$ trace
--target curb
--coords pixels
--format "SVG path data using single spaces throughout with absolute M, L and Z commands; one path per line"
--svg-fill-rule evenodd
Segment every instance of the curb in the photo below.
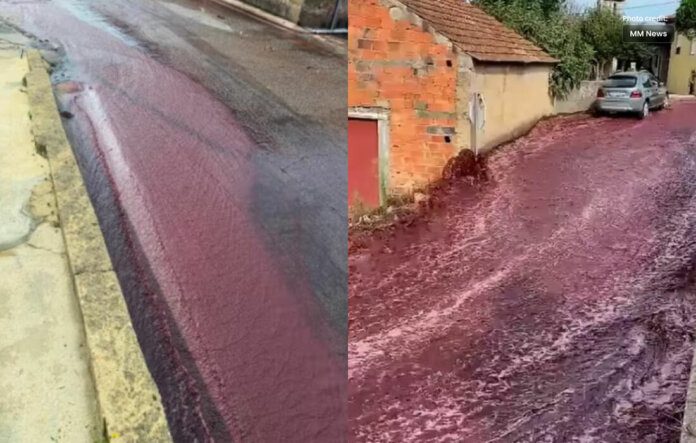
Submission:
M 343 56 L 347 55 L 347 50 L 345 46 L 336 43 L 322 35 L 314 34 L 304 28 L 289 20 L 272 14 L 261 9 L 238 0 L 213 0 L 214 3 L 224 6 L 251 17 L 255 19 L 285 30 L 289 30 L 312 38 L 320 43 L 336 55 Z
M 29 49 L 27 56 L 29 71 L 25 79 L 31 112 L 32 130 L 37 150 L 46 153 L 57 202 L 58 217 L 63 235 L 75 289 L 83 319 L 91 371 L 95 387 L 103 437 L 108 441 L 117 442 L 170 442 L 171 438 L 158 390 L 148 370 L 134 331 L 118 280 L 112 266 L 96 216 L 82 179 L 81 173 L 63 128 L 53 94 L 51 82 L 43 60 L 38 51 Z

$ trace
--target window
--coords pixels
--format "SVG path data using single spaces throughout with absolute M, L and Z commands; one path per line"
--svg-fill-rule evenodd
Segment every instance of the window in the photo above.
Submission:
M 652 87 L 651 86 L 651 80 L 649 76 L 647 75 L 646 75 L 642 77 L 642 79 L 643 87 L 648 88 Z
M 632 87 L 636 85 L 637 81 L 636 76 L 620 75 L 615 75 L 609 77 L 603 86 L 610 87 L 620 87 L 618 88 L 627 87 Z
M 676 55 L 679 55 L 681 51 L 681 47 L 677 46 L 675 52 Z

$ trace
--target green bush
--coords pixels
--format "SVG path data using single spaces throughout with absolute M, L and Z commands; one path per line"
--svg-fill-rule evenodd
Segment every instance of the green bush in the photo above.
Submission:
M 696 0 L 682 0 L 676 12 L 675 21 L 676 28 L 680 31 L 685 33 L 691 31 L 691 35 L 695 29 L 696 31 Z
M 582 37 L 580 17 L 567 13 L 561 8 L 548 7 L 548 3 L 532 2 L 521 0 L 506 1 L 502 0 L 480 0 L 476 3 L 490 14 L 544 50 L 559 61 L 552 73 L 550 85 L 552 94 L 556 97 L 563 97 L 589 75 L 593 58 L 593 48 L 584 41 Z
M 606 63 L 611 61 L 620 51 L 623 44 L 622 35 L 623 20 L 612 12 L 606 9 L 594 9 L 587 12 L 583 18 L 581 27 L 583 38 L 593 49 L 594 53 L 594 60 L 597 64 L 599 70 L 601 71 Z
M 630 42 L 624 42 L 622 37 L 623 19 L 606 9 L 593 9 L 586 12 L 582 22 L 582 31 L 584 40 L 591 45 L 594 51 L 594 60 L 600 73 L 603 72 L 603 67 L 615 57 L 620 62 L 635 62 L 640 66 L 644 65 L 655 52 L 646 43 Z

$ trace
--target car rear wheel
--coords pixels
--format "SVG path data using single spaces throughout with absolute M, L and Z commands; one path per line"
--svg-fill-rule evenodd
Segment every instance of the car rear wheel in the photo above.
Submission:
M 646 100 L 643 105 L 642 110 L 639 116 L 640 119 L 644 119 L 647 117 L 648 117 L 650 111 L 648 102 Z

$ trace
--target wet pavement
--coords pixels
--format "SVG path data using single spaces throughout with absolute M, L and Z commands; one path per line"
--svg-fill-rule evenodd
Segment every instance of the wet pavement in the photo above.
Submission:
M 561 117 L 542 122 L 530 134 L 490 155 L 487 164 L 488 182 L 474 184 L 466 178 L 452 181 L 435 194 L 436 208 L 409 226 L 398 226 L 375 234 L 349 255 L 349 417 L 353 441 L 550 442 L 678 442 L 696 323 L 696 119 L 696 102 L 682 102 L 643 121 L 629 118 Z
M 67 130 L 84 175 L 148 365 L 161 392 L 173 436 L 179 441 L 343 441 L 346 437 L 345 403 L 346 335 L 346 188 L 345 61 L 334 49 L 312 38 L 284 31 L 206 2 L 37 0 L 0 0 L 1 25 L 18 30 L 35 42 L 55 65 L 53 75 Z

